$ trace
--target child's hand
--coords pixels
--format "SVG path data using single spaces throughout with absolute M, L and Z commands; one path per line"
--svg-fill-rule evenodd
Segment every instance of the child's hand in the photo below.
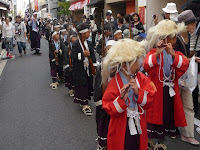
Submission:
M 158 48 L 157 46 L 156 51 L 156 57 L 158 57 L 163 51 L 166 47 L 164 47 Z M 159 46 L 160 46 L 164 44 L 164 41 L 163 40 L 161 41 L 156 45 Z
M 132 78 L 129 83 L 131 88 L 133 89 L 135 95 L 138 95 L 139 89 L 135 79 Z
M 123 86 L 121 90 L 121 94 L 120 98 L 125 92 L 126 92 L 126 94 L 125 94 L 123 98 L 124 100 L 125 101 L 126 101 L 128 97 L 128 91 L 130 90 L 128 89 L 127 93 L 126 90 L 126 89 L 130 87 L 129 86 L 129 84 L 127 84 Z
M 175 52 L 173 48 L 171 43 L 168 43 L 167 46 L 166 50 L 167 52 L 168 53 L 174 57 L 175 57 Z

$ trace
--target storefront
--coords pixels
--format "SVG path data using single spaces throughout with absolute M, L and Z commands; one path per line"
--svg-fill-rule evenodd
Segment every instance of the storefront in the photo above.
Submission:
M 89 0 L 77 0 L 79 1 L 72 2 L 69 9 L 70 10 L 72 11 L 72 16 L 73 14 L 74 19 L 79 20 L 80 20 L 81 16 L 84 14 L 88 14 L 88 9 L 86 5 L 89 4 Z
M 104 0 L 90 0 L 90 3 L 86 6 L 89 7 L 90 12 L 89 14 L 94 16 L 95 20 L 95 22 L 99 28 L 101 26 L 101 22 L 102 12 L 104 15 L 103 9 L 104 11 Z

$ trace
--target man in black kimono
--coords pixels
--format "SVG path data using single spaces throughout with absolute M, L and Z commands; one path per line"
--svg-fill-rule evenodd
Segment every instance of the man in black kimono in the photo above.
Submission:
M 71 57 L 73 61 L 73 76 L 75 88 L 74 87 L 75 93 L 74 102 L 80 104 L 82 108 L 83 113 L 88 116 L 90 116 L 93 114 L 91 109 L 89 105 L 88 104 L 88 100 L 90 100 L 92 95 L 93 89 L 93 77 L 91 73 L 91 66 L 94 64 L 90 64 L 89 61 L 91 59 L 93 63 L 96 63 L 96 60 L 93 48 L 92 43 L 87 40 L 89 38 L 90 34 L 90 29 L 89 31 L 90 26 L 89 25 L 85 23 L 81 23 L 77 28 L 80 36 L 78 40 L 74 42 L 72 48 Z

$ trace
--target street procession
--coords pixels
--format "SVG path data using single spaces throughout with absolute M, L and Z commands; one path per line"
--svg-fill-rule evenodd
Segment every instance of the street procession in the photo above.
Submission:
M 157 0 L 0 0 L 0 121 L 0 150 L 190 150 L 200 150 L 200 100 L 199 96 L 200 74 L 200 0 L 165 0 L 161 1 Z

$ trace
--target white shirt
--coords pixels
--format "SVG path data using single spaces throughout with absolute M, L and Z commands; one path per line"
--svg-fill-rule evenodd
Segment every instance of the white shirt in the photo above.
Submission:
M 15 30 L 12 24 L 13 23 L 9 23 L 9 25 L 6 24 L 6 22 L 3 26 L 3 33 L 2 37 L 5 38 L 10 38 L 14 37 L 15 33 L 15 31 L 13 30 Z

